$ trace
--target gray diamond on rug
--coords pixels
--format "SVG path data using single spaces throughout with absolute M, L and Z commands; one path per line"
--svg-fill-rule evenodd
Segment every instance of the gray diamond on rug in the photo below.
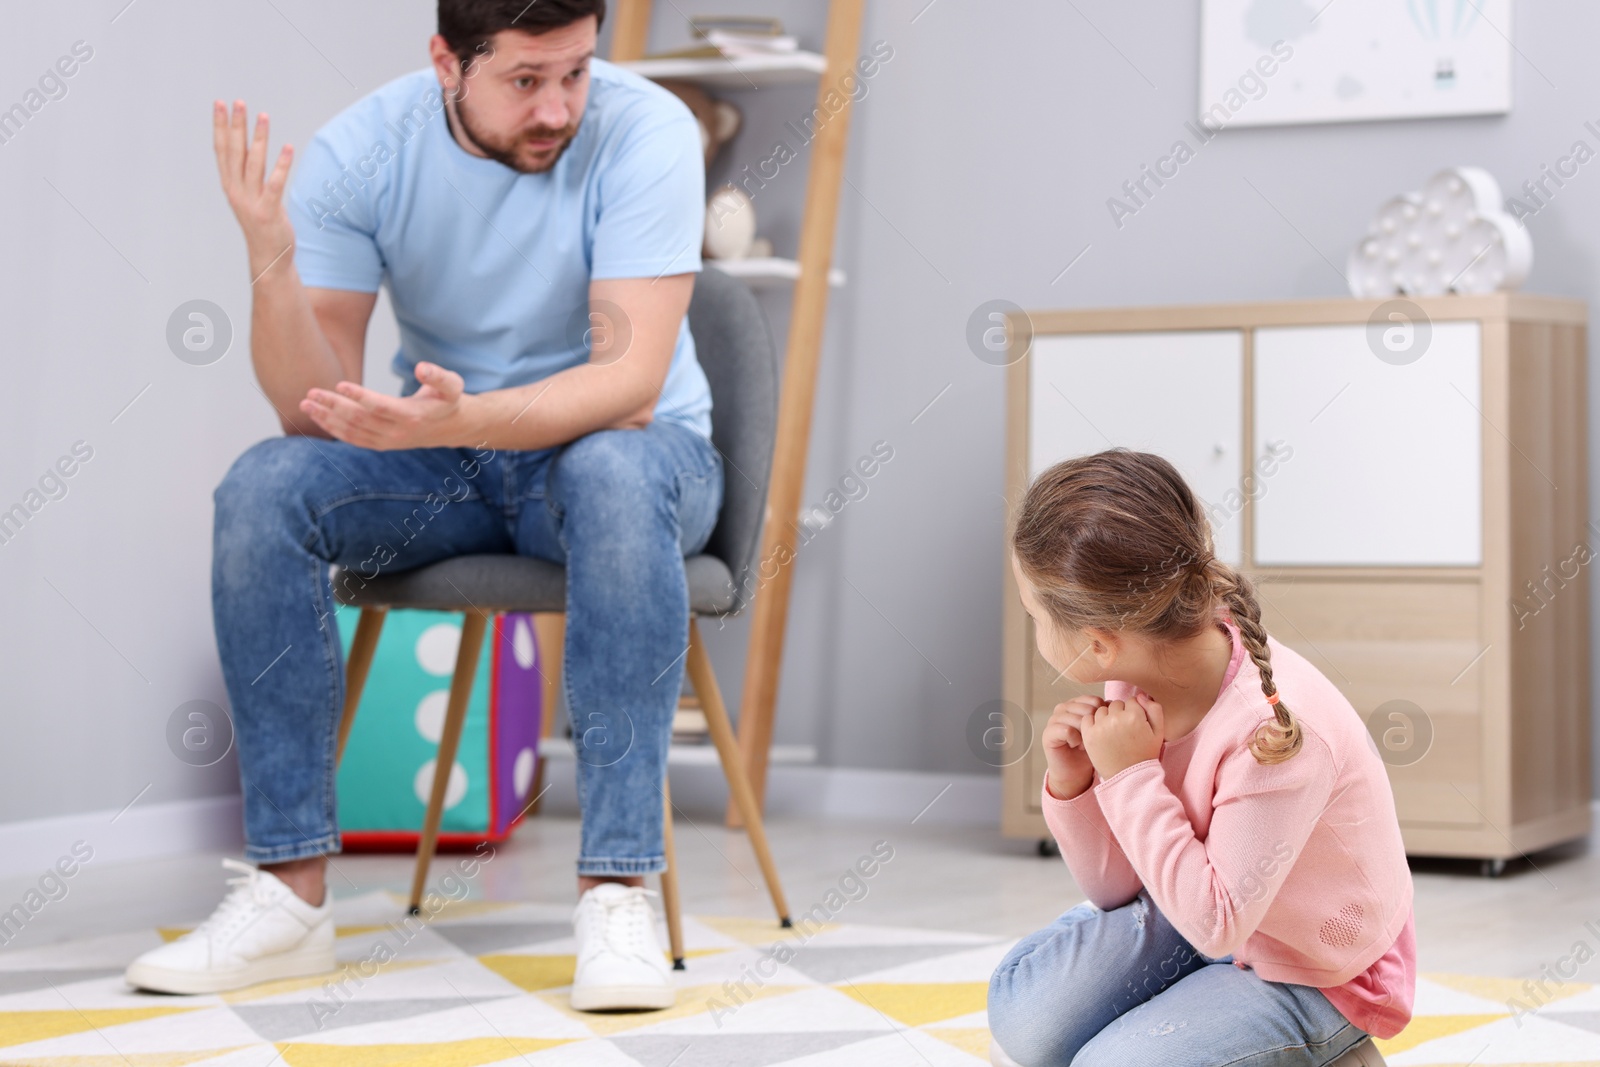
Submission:
M 354 1025 L 414 1018 L 500 998 L 491 997 L 436 999 L 376 999 L 335 1002 L 323 995 L 311 1001 L 293 1004 L 231 1005 L 230 1010 L 266 1041 L 277 1041 L 311 1036 Z
M 123 974 L 123 968 L 107 969 L 79 969 L 0 971 L 0 996 L 54 987 Z
M 789 966 L 822 983 L 829 984 L 895 967 L 971 950 L 977 946 L 970 944 L 948 945 L 931 945 L 806 946 L 797 951 Z
M 528 945 L 573 937 L 573 927 L 567 922 L 525 922 L 521 923 L 460 923 L 435 925 L 432 929 L 441 937 L 473 956 L 500 953 Z
M 1551 1005 L 1536 1013 L 1540 1018 L 1600 1034 L 1600 1012 L 1592 1011 L 1582 1011 L 1564 1012 L 1560 1011 L 1558 1005 Z
M 656 1035 L 612 1036 L 607 1040 L 646 1067 L 757 1067 L 833 1050 L 844 1046 L 882 1037 L 883 1031 L 857 1032 L 782 1032 L 742 1035 Z

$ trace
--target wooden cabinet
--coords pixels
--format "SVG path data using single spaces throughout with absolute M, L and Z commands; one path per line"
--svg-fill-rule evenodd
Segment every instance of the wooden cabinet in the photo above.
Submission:
M 1433 323 L 1428 350 L 1413 362 L 1392 365 L 1374 357 L 1364 325 L 1324 325 L 1264 328 L 1254 331 L 1254 437 L 1258 454 L 1275 444 L 1291 455 L 1264 484 L 1255 511 L 1255 563 L 1265 566 L 1477 566 L 1481 560 L 1481 466 L 1480 323 L 1471 321 Z
M 1240 330 L 1107 333 L 1037 337 L 1029 359 L 1029 414 L 1028 449 L 1030 478 L 1062 457 L 1119 446 L 1160 453 L 1176 465 L 1199 494 L 1216 508 L 1219 557 L 1238 562 L 1241 542 L 1237 522 L 1228 522 L 1222 500 L 1235 485 L 1243 448 L 1241 416 L 1243 351 Z
M 1119 445 L 1157 452 L 1174 461 L 1208 505 L 1221 555 L 1256 580 L 1268 630 L 1316 664 L 1349 698 L 1385 757 L 1408 852 L 1500 860 L 1587 834 L 1591 809 L 1588 567 L 1593 549 L 1587 519 L 1586 310 L 1581 302 L 1512 294 L 1415 300 L 1409 317 L 1392 321 L 1388 302 L 1356 300 L 1030 313 L 1031 341 L 1009 367 L 1007 489 L 1014 507 L 1034 475 L 1060 459 Z M 1033 725 L 1008 736 L 1002 824 L 1009 836 L 1046 836 L 1037 798 L 1045 764 L 1034 740 L 1056 703 L 1081 691 L 1042 661 L 1004 556 L 1004 694 Z

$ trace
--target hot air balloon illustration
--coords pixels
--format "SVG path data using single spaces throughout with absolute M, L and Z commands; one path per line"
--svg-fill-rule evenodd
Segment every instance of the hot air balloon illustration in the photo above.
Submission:
M 1482 14 L 1475 0 L 1406 0 L 1406 7 L 1415 26 L 1424 37 L 1431 40 L 1459 39 L 1467 35 Z
M 1427 40 L 1439 42 L 1460 40 L 1470 32 L 1481 16 L 1481 11 L 1476 0 L 1406 0 L 1406 6 L 1411 19 L 1419 33 Z M 1450 89 L 1457 83 L 1454 59 L 1448 55 L 1436 59 L 1434 81 L 1436 89 Z

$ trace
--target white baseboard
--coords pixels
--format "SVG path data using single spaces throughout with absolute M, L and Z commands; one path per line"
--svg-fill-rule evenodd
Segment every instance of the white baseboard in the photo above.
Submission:
M 1001 778 L 997 775 L 947 774 L 797 765 L 774 765 L 769 770 L 766 809 L 768 816 L 825 818 L 846 821 L 901 820 L 933 825 L 999 825 L 1001 806 Z M 719 765 L 673 765 L 671 773 L 673 803 L 688 812 L 719 813 L 724 809 L 728 792 Z M 558 814 L 577 814 L 575 762 L 551 760 L 548 764 L 543 809 Z
M 774 767 L 769 775 L 768 808 L 775 813 L 847 820 L 903 820 L 933 825 L 981 825 L 998 827 L 1001 813 L 1001 781 L 1000 776 L 814 767 Z M 717 805 L 721 807 L 721 785 L 719 772 Z
M 93 848 L 93 863 L 120 863 L 202 851 L 243 851 L 241 797 L 233 795 L 154 804 L 139 802 L 126 809 L 89 812 L 0 824 L 0 878 L 35 875 L 54 865 L 79 840 Z M 931 825 L 999 825 L 1000 777 L 842 768 L 774 765 L 770 771 L 766 812 L 773 816 L 826 818 L 844 821 L 911 821 Z M 672 783 L 674 802 L 688 813 L 721 813 L 728 797 L 719 766 L 673 766 Z M 554 814 L 576 815 L 575 763 L 552 760 L 548 765 L 544 809 Z
M 93 850 L 93 864 L 126 862 L 201 851 L 243 851 L 242 802 L 238 795 L 230 795 L 161 803 L 137 802 L 125 809 L 88 812 L 0 824 L 0 877 L 37 875 L 68 854 L 75 842 L 83 841 Z

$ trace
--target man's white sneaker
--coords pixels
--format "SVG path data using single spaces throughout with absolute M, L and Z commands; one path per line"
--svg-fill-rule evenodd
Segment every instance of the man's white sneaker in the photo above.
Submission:
M 322 974 L 336 969 L 331 892 L 320 907 L 311 907 L 273 874 L 229 858 L 222 860 L 224 867 L 242 874 L 227 881 L 233 887 L 211 916 L 192 931 L 137 958 L 127 969 L 124 979 L 134 987 L 166 993 L 197 994 L 230 991 L 266 981 Z
M 675 991 L 670 978 L 670 967 L 655 933 L 654 914 L 648 899 L 654 892 L 617 883 L 603 883 L 583 893 L 573 916 L 578 955 L 570 1002 L 574 1009 L 584 1011 L 664 1009 L 675 1004 Z

